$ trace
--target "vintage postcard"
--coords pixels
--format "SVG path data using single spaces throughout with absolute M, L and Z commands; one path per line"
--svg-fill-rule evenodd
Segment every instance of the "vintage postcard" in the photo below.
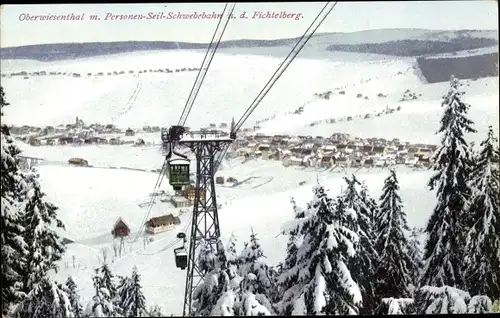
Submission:
M 499 114 L 498 1 L 373 1 L 369 2 L 326 2 L 94 4 L 3 5 L 0 10 L 1 130 L 1 192 L 2 314 L 8 317 L 149 317 L 192 315 L 339 315 L 484 313 L 500 311 Z

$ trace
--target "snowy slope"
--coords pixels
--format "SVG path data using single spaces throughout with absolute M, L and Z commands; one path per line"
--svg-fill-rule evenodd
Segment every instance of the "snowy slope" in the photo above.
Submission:
M 362 137 L 398 138 L 402 140 L 417 143 L 439 143 L 439 136 L 435 134 L 439 127 L 439 121 L 442 115 L 441 103 L 443 94 L 447 91 L 449 83 L 441 83 L 425 85 L 412 83 L 382 87 L 375 81 L 371 87 L 370 84 L 359 85 L 353 90 L 346 89 L 346 95 L 336 95 L 328 101 L 316 101 L 307 105 L 301 115 L 285 114 L 277 115 L 276 119 L 263 123 L 260 132 L 270 134 L 288 133 L 288 134 L 329 136 L 337 132 L 343 132 Z M 498 95 L 499 85 L 498 78 L 487 78 L 474 81 L 468 81 L 464 89 L 466 93 L 463 100 L 471 105 L 469 116 L 475 122 L 478 133 L 469 137 L 476 142 L 484 139 L 489 125 L 499 130 L 499 102 Z M 399 102 L 406 88 L 417 94 L 423 94 L 416 101 Z M 347 116 L 352 116 L 353 120 L 333 123 L 321 123 L 309 128 L 309 124 L 319 120 L 330 118 L 340 119 Z M 390 114 L 375 117 L 375 113 L 383 110 L 387 107 L 394 109 L 401 105 L 401 111 Z M 369 96 L 369 100 L 353 98 L 359 93 Z M 380 98 L 375 95 L 377 91 L 388 94 L 388 98 Z M 363 119 L 365 114 L 371 114 L 371 118 Z
M 6 78 L 2 81 L 11 102 L 17 106 L 16 111 L 7 111 L 7 120 L 13 124 L 59 124 L 63 122 L 72 122 L 76 115 L 88 122 L 111 122 L 122 126 L 141 127 L 145 124 L 154 125 L 169 125 L 176 121 L 185 103 L 185 99 L 190 90 L 196 76 L 195 72 L 166 74 L 162 73 L 139 74 L 139 77 L 128 75 L 104 77 L 31 77 L 26 80 L 21 77 Z M 298 58 L 287 70 L 253 114 L 252 119 L 256 120 L 270 114 L 293 110 L 311 99 L 313 94 L 335 87 L 343 87 L 357 84 L 363 80 L 371 80 L 385 87 L 384 82 L 395 79 L 397 72 L 408 72 L 412 60 L 406 59 L 387 61 L 354 61 L 330 62 Z M 220 54 L 214 59 L 209 72 L 188 120 L 188 124 L 207 125 L 212 122 L 230 121 L 232 117 L 239 118 L 259 92 L 281 62 L 281 59 L 258 56 L 229 56 Z M 48 65 L 38 62 L 31 70 L 90 72 L 118 70 L 159 68 L 189 66 L 201 62 L 203 54 L 181 54 L 169 52 L 151 54 L 147 60 L 139 54 L 135 63 L 131 63 L 131 55 L 117 56 L 113 64 L 104 59 L 100 63 L 89 60 L 66 62 L 55 62 Z M 418 85 L 418 79 L 413 77 L 399 79 L 402 85 Z M 25 83 L 30 85 L 36 100 L 32 100 L 24 94 Z M 24 64 L 13 61 L 9 67 L 19 71 L 25 69 Z M 128 106 L 127 102 L 133 94 L 137 94 L 134 104 Z M 213 94 L 213 88 L 217 86 L 217 94 Z M 140 92 L 134 92 L 140 84 Z M 117 118 L 116 113 L 124 113 Z
M 4 78 L 3 83 L 11 103 L 16 105 L 16 111 L 6 112 L 7 120 L 13 124 L 59 124 L 63 122 L 73 122 L 76 115 L 88 122 L 114 123 L 121 126 L 141 127 L 146 124 L 153 125 L 170 125 L 177 121 L 196 76 L 195 72 L 177 73 L 148 73 L 137 76 L 127 75 L 94 78 L 85 76 L 80 78 L 43 76 L 26 79 L 20 77 Z M 257 95 L 282 61 L 281 59 L 261 56 L 238 56 L 218 54 L 214 59 L 189 118 L 187 124 L 207 125 L 212 122 L 230 121 L 232 117 L 239 118 Z M 251 119 L 257 119 L 266 115 L 294 109 L 312 98 L 313 93 L 320 92 L 331 87 L 354 84 L 364 79 L 377 77 L 390 78 L 400 71 L 406 71 L 409 66 L 409 60 L 358 62 L 351 61 L 331 62 L 306 59 L 297 59 L 287 70 L 254 113 Z M 84 73 L 101 71 L 154 69 L 170 67 L 189 67 L 201 64 L 203 53 L 187 53 L 164 52 L 149 55 L 133 54 L 115 56 L 112 63 L 102 57 L 94 61 L 87 59 L 82 61 L 43 63 L 37 62 L 30 66 L 32 70 L 79 72 Z M 28 69 L 19 61 L 13 61 L 6 67 L 18 71 Z M 24 87 L 29 84 L 36 99 L 27 98 Z M 137 94 L 132 105 L 126 103 L 133 94 Z M 134 92 L 140 84 L 140 92 Z M 117 112 L 123 114 L 117 118 Z M 382 68 L 378 63 L 384 63 Z

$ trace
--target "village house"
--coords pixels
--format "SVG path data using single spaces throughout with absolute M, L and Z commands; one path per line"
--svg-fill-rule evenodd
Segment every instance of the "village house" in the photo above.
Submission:
M 303 159 L 301 157 L 297 156 L 291 156 L 289 161 L 291 165 L 300 166 L 302 166 Z
M 258 151 L 261 155 L 263 159 L 267 159 L 269 154 L 270 149 L 270 145 L 266 143 L 262 143 L 264 144 L 259 145 L 257 149 L 256 156 Z
M 129 235 L 130 233 L 130 228 L 124 220 L 120 217 L 119 217 L 117 221 L 115 223 L 111 232 L 111 233 L 115 238 L 118 237 L 125 237 Z
M 331 153 L 324 153 L 319 163 L 319 166 L 322 168 L 331 168 L 336 164 L 336 160 L 335 156 Z
M 172 214 L 167 214 L 169 215 L 165 215 L 151 218 L 146 224 L 146 231 L 150 233 L 155 234 L 171 230 L 175 228 L 176 222 L 176 221 Z
M 195 198 L 196 189 L 193 185 L 189 185 L 185 187 L 186 188 L 182 191 L 182 195 L 187 199 L 192 202 L 193 202 Z M 206 192 L 202 189 L 198 190 L 200 191 L 199 194 L 202 199 L 204 199 Z M 227 182 L 230 182 L 228 179 Z
M 108 143 L 107 139 L 100 137 L 95 136 L 87 138 L 84 141 L 85 144 L 106 144 Z
M 133 136 L 135 135 L 135 131 L 130 128 L 128 128 L 125 132 L 125 136 Z
M 190 201 L 186 198 L 182 196 L 173 196 L 171 199 L 171 203 L 177 208 L 181 208 L 190 206 Z
M 217 176 L 215 182 L 217 184 L 224 184 L 224 180 L 225 181 L 223 176 Z
M 272 137 L 259 133 L 258 133 L 254 136 L 254 140 L 258 142 L 265 143 L 269 143 L 272 138 Z
M 29 140 L 29 144 L 32 146 L 41 146 L 41 140 L 39 139 L 34 137 L 30 137 Z
M 88 161 L 82 158 L 70 158 L 68 161 L 68 162 L 70 165 L 83 166 L 88 166 Z

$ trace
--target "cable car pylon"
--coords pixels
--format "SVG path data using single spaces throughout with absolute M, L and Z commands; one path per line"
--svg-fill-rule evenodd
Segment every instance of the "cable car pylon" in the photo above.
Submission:
M 176 267 L 187 270 L 186 279 L 183 315 L 193 315 L 192 304 L 192 297 L 193 291 L 204 279 L 207 274 L 198 267 L 199 247 L 201 243 L 210 245 L 215 252 L 217 246 L 217 242 L 220 236 L 220 230 L 214 177 L 215 171 L 215 159 L 217 155 L 232 143 L 234 139 L 226 134 L 222 134 L 216 131 L 212 132 L 203 131 L 186 133 L 183 126 L 173 126 L 162 132 L 163 149 L 169 153 L 174 151 L 175 146 L 189 148 L 196 157 L 196 179 L 191 228 L 189 240 L 189 250 L 186 256 L 183 252 L 183 248 L 175 249 Z M 168 180 L 173 187 L 178 187 L 181 176 L 176 180 Z M 169 168 L 171 173 L 175 166 L 173 161 Z M 183 233 L 179 233 L 181 239 Z M 187 184 L 182 185 L 189 185 L 189 178 Z

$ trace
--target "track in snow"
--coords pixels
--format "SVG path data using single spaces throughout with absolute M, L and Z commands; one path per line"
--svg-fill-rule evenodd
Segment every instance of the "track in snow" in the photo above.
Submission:
M 136 87 L 134 91 L 125 105 L 123 110 L 117 115 L 112 117 L 112 120 L 113 124 L 117 120 L 122 116 L 129 112 L 135 103 L 136 100 L 141 90 L 142 86 L 142 82 L 140 76 L 137 74 L 136 76 L 138 80 Z

